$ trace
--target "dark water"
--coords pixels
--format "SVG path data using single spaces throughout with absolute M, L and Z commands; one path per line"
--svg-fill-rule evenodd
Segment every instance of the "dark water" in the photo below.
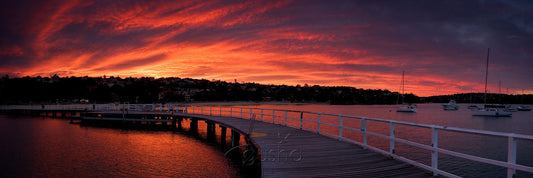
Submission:
M 220 150 L 197 139 L 177 133 L 166 131 L 150 131 L 128 130 L 80 126 L 76 124 L 71 124 L 66 120 L 37 117 L 11 116 L 0 115 L 0 177 L 120 177 L 240 177 L 239 172 Z M 466 109 L 467 105 L 462 105 L 458 111 L 444 111 L 440 104 L 420 104 L 417 113 L 395 113 L 396 106 L 388 105 L 350 105 L 346 106 L 330 105 L 262 105 L 245 107 L 268 108 L 343 114 L 397 120 L 462 128 L 515 133 L 533 135 L 533 112 L 514 112 L 512 117 L 499 118 L 471 116 L 471 111 Z M 439 131 L 439 147 L 454 151 L 502 161 L 507 161 L 507 139 L 469 134 L 462 134 Z M 439 169 L 464 177 L 506 177 L 506 169 L 439 154 Z M 398 126 L 396 128 L 396 137 L 419 142 L 429 145 L 431 141 L 431 133 L 429 129 Z M 396 154 L 430 165 L 430 153 L 427 151 L 396 143 Z M 518 140 L 518 164 L 533 166 L 533 141 Z M 390 125 L 376 122 L 367 122 L 368 130 L 386 135 Z M 388 141 L 370 136 L 368 142 L 388 151 Z M 362 142 L 361 134 L 344 130 L 343 136 Z M 344 118 L 343 125 L 359 128 L 360 120 Z M 321 131 L 337 135 L 339 130 L 322 124 Z M 338 125 L 338 117 L 322 117 L 322 121 Z M 199 122 L 199 137 L 206 137 L 203 130 L 206 126 L 204 122 Z M 533 174 L 517 171 L 517 177 L 533 177 Z M 317 128 L 312 124 L 304 124 L 304 127 Z M 299 113 L 294 113 L 291 117 L 300 118 Z M 217 127 L 217 136 L 221 130 Z M 275 115 L 282 115 L 281 111 Z M 189 125 L 184 123 L 185 128 Z
M 444 111 L 441 104 L 419 104 L 417 113 L 396 113 L 397 106 L 391 105 L 273 105 L 243 106 L 248 107 L 267 108 L 342 114 L 386 119 L 462 128 L 533 135 L 533 111 L 527 111 L 513 112 L 513 117 L 488 117 L 472 116 L 471 111 L 467 109 L 468 104 L 461 105 L 459 111 Z M 486 136 L 443 131 L 439 131 L 438 146 L 442 148 L 454 151 L 507 162 L 507 138 Z M 506 169 L 463 159 L 451 157 L 443 154 L 439 154 L 439 169 L 464 177 L 506 177 Z M 396 137 L 431 145 L 431 129 L 397 125 L 395 133 Z M 420 162 L 430 166 L 430 152 L 404 144 L 397 143 L 395 149 L 397 154 Z M 533 141 L 517 140 L 517 163 L 533 167 Z M 367 122 L 367 130 L 389 136 L 389 124 L 378 122 Z M 380 138 L 369 136 L 368 142 L 384 150 L 389 150 L 389 141 Z M 343 136 L 357 141 L 362 142 L 362 134 L 343 130 Z M 359 129 L 360 125 L 360 120 L 344 118 L 343 125 Z M 322 125 L 321 131 L 335 135 L 339 133 L 338 129 Z M 322 117 L 321 121 L 333 124 L 338 124 L 338 117 Z M 517 177 L 533 177 L 533 174 L 517 171 Z M 304 124 L 304 127 L 316 129 L 316 124 Z M 289 117 L 300 118 L 300 113 L 289 114 Z M 316 120 L 311 117 L 304 115 L 305 119 Z M 298 121 L 294 121 L 293 125 L 299 125 Z M 280 112 L 275 115 L 285 114 Z M 276 121 L 283 122 L 281 119 Z
M 22 116 L 10 116 L 0 115 L 0 177 L 240 177 L 239 172 L 228 159 L 224 158 L 224 152 L 197 139 L 177 133 L 166 131 L 123 130 L 119 129 L 91 127 L 83 127 L 77 124 L 70 124 L 68 120 Z

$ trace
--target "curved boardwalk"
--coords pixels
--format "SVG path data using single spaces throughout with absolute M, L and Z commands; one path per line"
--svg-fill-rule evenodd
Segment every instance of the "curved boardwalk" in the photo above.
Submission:
M 243 155 L 248 156 L 248 151 L 260 150 L 260 164 L 263 177 L 430 177 L 435 174 L 453 177 L 459 176 L 438 169 L 439 154 L 445 154 L 454 157 L 501 167 L 507 170 L 507 177 L 515 177 L 518 170 L 533 174 L 533 167 L 517 164 L 517 140 L 533 140 L 533 136 L 511 133 L 507 133 L 468 129 L 380 119 L 322 113 L 268 109 L 225 107 L 169 106 L 151 104 L 119 105 L 115 104 L 87 105 L 0 105 L 0 111 L 6 113 L 56 117 L 68 117 L 72 120 L 79 120 L 83 114 L 82 122 L 93 120 L 100 120 L 107 124 L 132 124 L 137 125 L 159 123 L 165 127 L 171 122 L 171 126 L 181 128 L 182 118 L 191 118 L 190 127 L 194 132 L 198 130 L 198 120 L 206 120 L 207 129 L 207 139 L 214 139 L 216 135 L 215 122 L 221 126 L 220 134 L 222 143 L 226 143 L 226 128 L 232 128 L 232 146 L 238 145 L 237 134 L 243 134 L 256 145 L 247 147 Z M 350 141 L 350 139 L 343 137 L 341 128 L 363 133 L 364 139 L 369 134 L 390 140 L 390 148 L 394 148 L 395 143 L 401 143 L 417 147 L 431 152 L 431 165 L 423 164 L 394 154 L 394 149 L 387 151 L 368 145 L 369 149 L 377 151 L 375 152 L 363 149 L 357 145 L 321 135 L 316 133 L 299 130 L 297 125 L 289 123 L 288 119 L 299 121 L 299 128 L 320 132 L 320 125 L 324 124 L 339 128 L 339 135 L 322 133 Z M 439 130 L 448 132 L 483 135 L 493 137 L 507 138 L 507 161 L 496 160 L 463 153 L 438 147 Z M 431 144 L 414 142 L 394 137 L 395 125 L 430 129 Z M 384 134 L 369 132 L 366 125 L 367 120 L 389 124 L 390 134 Z M 250 114 L 249 118 L 253 118 L 259 111 L 262 121 L 264 116 L 272 117 L 272 122 L 281 123 L 275 120 L 280 118 L 285 120 L 284 124 L 296 127 L 295 128 L 264 122 L 250 120 L 242 116 Z M 343 117 L 359 119 L 362 123 L 359 129 L 342 126 Z M 338 125 L 320 121 L 321 116 L 337 118 Z M 317 123 L 317 129 L 302 127 L 304 121 L 308 123 Z M 223 112 L 233 116 L 240 113 L 240 117 L 245 119 L 223 116 Z M 195 109 L 201 113 L 209 112 L 209 115 L 194 114 Z M 311 120 L 304 119 L 304 115 L 310 116 Z M 264 114 L 265 109 L 273 114 Z M 421 167 L 419 168 L 408 165 L 408 163 Z M 390 158 L 392 157 L 405 162 L 395 160 Z M 254 168 L 258 164 L 251 164 Z
M 236 118 L 212 116 L 178 113 L 174 113 L 176 115 L 213 121 L 241 131 L 249 134 L 251 128 L 254 133 L 252 139 L 259 145 L 261 152 L 261 164 L 263 177 L 431 177 L 431 173 L 421 169 L 399 161 L 391 159 L 383 155 L 364 149 L 359 146 L 314 133 L 270 123 L 242 119 Z
M 86 117 L 81 119 L 93 120 L 96 119 L 101 120 L 118 121 L 122 120 L 156 122 L 173 122 L 173 120 L 157 119 L 137 119 L 129 118 L 129 116 L 159 116 L 163 117 L 179 116 L 187 118 L 194 118 L 198 120 L 207 120 L 218 123 L 219 125 L 233 129 L 250 136 L 254 143 L 259 147 L 261 154 L 261 172 L 263 177 L 432 177 L 431 173 L 403 162 L 395 160 L 381 154 L 364 149 L 357 145 L 341 141 L 315 133 L 275 124 L 237 118 L 213 116 L 194 114 L 161 112 L 147 111 L 149 112 L 132 111 L 125 113 L 118 111 L 94 111 L 87 114 L 92 115 L 99 115 L 104 117 Z M 36 114 L 46 110 L 36 109 Z M 72 110 L 79 112 L 84 111 Z

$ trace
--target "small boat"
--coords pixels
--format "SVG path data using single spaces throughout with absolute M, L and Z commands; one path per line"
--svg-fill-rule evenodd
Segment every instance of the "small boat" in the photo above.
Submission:
M 469 108 L 467 109 L 473 110 L 477 110 L 480 108 L 476 105 L 471 105 L 467 107 Z
M 519 110 L 516 108 L 508 107 L 504 109 L 504 111 L 509 112 L 516 112 Z
M 443 104 L 443 109 L 446 110 L 458 110 L 459 106 L 456 102 L 455 100 L 450 100 L 449 103 L 445 104 Z
M 397 112 L 411 112 L 416 113 L 417 111 L 417 110 L 414 106 L 410 105 L 408 106 L 402 106 L 397 108 Z
M 494 108 L 505 109 L 510 108 L 510 105 L 500 104 L 485 104 L 484 107 L 487 108 Z
M 522 106 L 518 106 L 517 109 L 519 111 L 531 111 L 532 109 L 528 106 L 524 105 L 520 105 Z
M 480 109 L 472 112 L 473 117 L 474 116 L 486 116 L 503 117 L 510 116 L 513 114 L 510 112 L 500 111 L 499 109 L 495 108 L 482 108 Z
M 518 110 L 514 108 L 511 107 L 511 105 L 505 104 L 488 104 L 484 105 L 484 108 L 495 108 L 502 111 L 509 112 L 517 112 Z
M 410 105 L 406 106 L 402 106 L 398 107 L 396 111 L 399 112 L 407 112 L 416 113 L 417 111 L 417 110 L 414 106 Z M 404 71 L 402 71 L 401 89 L 402 91 L 402 104 L 403 102 L 404 85 L 405 82 L 404 77 Z M 398 96 L 397 103 L 397 105 L 400 98 L 400 94 Z
M 486 66 L 485 81 L 485 86 L 484 99 L 485 103 L 484 108 L 477 109 L 472 111 L 472 115 L 475 116 L 492 116 L 496 117 L 507 116 L 511 116 L 512 114 L 511 112 L 507 112 L 503 110 L 510 107 L 508 106 L 510 105 L 494 104 L 487 104 L 487 85 L 489 60 L 490 48 L 489 48 L 487 52 Z

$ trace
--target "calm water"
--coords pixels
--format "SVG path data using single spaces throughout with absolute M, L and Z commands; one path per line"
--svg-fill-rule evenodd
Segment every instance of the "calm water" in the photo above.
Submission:
M 83 127 L 77 124 L 70 124 L 68 120 L 21 116 L 10 116 L 0 115 L 0 173 L 0 177 L 240 177 L 239 172 L 228 159 L 224 158 L 224 153 L 216 148 L 194 138 L 169 131 L 147 131 L 89 127 Z
M 512 117 L 488 117 L 472 116 L 471 111 L 467 109 L 468 104 L 461 105 L 459 111 L 444 111 L 441 104 L 418 104 L 418 113 L 396 113 L 397 106 L 391 105 L 273 105 L 243 106 L 248 107 L 267 108 L 342 114 L 395 120 L 428 124 L 471 129 L 504 132 L 508 132 L 533 135 L 533 111 L 514 112 Z M 492 137 L 469 134 L 462 134 L 451 132 L 439 131 L 439 147 L 454 151 L 507 162 L 507 138 Z M 465 177 L 506 177 L 506 169 L 448 156 L 443 154 L 439 154 L 439 168 L 448 172 Z M 431 129 L 401 126 L 397 125 L 395 133 L 397 137 L 423 143 L 427 145 L 431 145 Z M 416 160 L 430 166 L 430 152 L 396 142 L 395 153 Z M 533 167 L 533 141 L 518 140 L 517 163 Z M 367 122 L 368 131 L 389 135 L 389 124 L 377 122 Z M 370 136 L 368 142 L 385 150 L 389 150 L 389 142 L 383 139 Z M 362 134 L 343 130 L 343 136 L 362 142 Z M 360 128 L 360 120 L 354 119 L 343 119 L 343 124 L 356 128 Z M 338 129 L 322 125 L 321 130 L 338 136 Z M 338 117 L 326 118 L 322 116 L 321 121 L 338 125 Z M 517 177 L 533 177 L 533 174 L 517 171 Z M 304 127 L 316 129 L 316 125 L 304 123 Z M 299 118 L 299 113 L 295 113 L 292 117 Z M 314 118 L 303 116 L 308 120 Z M 298 125 L 298 121 L 292 124 Z
M 195 138 L 167 131 L 149 131 L 127 130 L 92 127 L 82 127 L 76 124 L 69 124 L 68 120 L 21 116 L 17 117 L 0 115 L 0 164 L 0 177 L 21 177 L 40 176 L 63 177 L 101 177 L 133 177 L 239 177 L 239 171 L 223 156 L 223 152 Z M 533 135 L 533 112 L 514 112 L 512 117 L 496 118 L 472 116 L 466 105 L 462 105 L 458 111 L 444 111 L 440 104 L 419 104 L 417 113 L 395 113 L 396 106 L 387 105 L 262 105 L 246 107 L 269 108 L 344 114 L 464 128 L 525 134 Z M 507 160 L 507 139 L 439 131 L 439 147 L 455 151 L 503 161 Z M 439 154 L 439 168 L 463 177 L 505 177 L 506 169 Z M 429 129 L 396 126 L 396 137 L 420 142 L 429 145 L 431 132 Z M 395 153 L 426 164 L 430 163 L 430 152 L 397 143 Z M 518 163 L 533 167 L 533 142 L 518 140 Z M 388 135 L 390 125 L 376 122 L 367 122 L 368 130 Z M 370 136 L 368 142 L 388 151 L 388 141 Z M 354 140 L 361 141 L 361 134 L 344 130 L 342 135 Z M 342 124 L 358 128 L 360 121 L 355 119 L 344 119 Z M 323 117 L 320 121 L 338 124 L 338 117 Z M 337 129 L 323 125 L 320 130 L 338 135 Z M 199 121 L 200 137 L 205 137 L 205 123 Z M 533 175 L 518 171 L 518 177 L 533 177 Z M 317 128 L 312 124 L 304 124 L 304 127 Z M 221 132 L 217 126 L 217 135 Z M 290 117 L 299 117 L 299 112 L 296 115 Z M 184 128 L 189 125 L 184 122 Z M 306 119 L 313 119 L 305 115 Z

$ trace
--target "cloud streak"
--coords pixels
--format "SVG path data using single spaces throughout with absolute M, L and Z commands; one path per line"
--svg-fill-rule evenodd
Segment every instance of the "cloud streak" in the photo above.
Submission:
M 100 76 L 104 75 L 203 78 L 231 81 L 235 80 L 268 84 L 297 84 L 347 86 L 362 88 L 398 91 L 402 70 L 406 71 L 406 90 L 421 96 L 483 91 L 485 54 L 488 47 L 492 48 L 489 81 L 489 90 L 496 93 L 499 81 L 512 92 L 533 92 L 532 69 L 533 59 L 533 3 L 525 1 L 492 1 L 488 2 L 466 1 L 340 1 L 331 2 L 317 1 L 168 1 L 164 0 L 148 1 L 73 1 L 53 0 L 49 1 L 25 1 L 9 2 L 1 8 L 0 73 L 21 76 L 51 75 Z

